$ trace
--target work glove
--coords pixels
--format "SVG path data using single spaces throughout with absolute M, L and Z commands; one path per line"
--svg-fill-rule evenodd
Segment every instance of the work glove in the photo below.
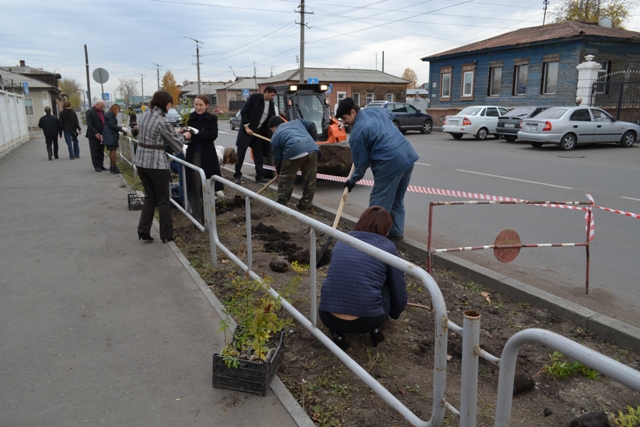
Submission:
M 345 183 L 344 188 L 348 188 L 348 191 L 351 192 L 355 185 L 355 183 L 353 183 L 349 180 L 348 179 Z
M 195 135 L 197 135 L 199 132 L 199 130 L 193 127 L 189 126 L 186 129 Z
M 122 126 L 122 132 L 127 133 L 125 134 L 129 134 L 131 133 L 131 129 L 130 128 L 126 126 Z
M 225 197 L 225 193 L 224 195 L 223 191 L 217 191 L 216 193 L 215 191 L 215 196 L 220 199 L 224 199 Z

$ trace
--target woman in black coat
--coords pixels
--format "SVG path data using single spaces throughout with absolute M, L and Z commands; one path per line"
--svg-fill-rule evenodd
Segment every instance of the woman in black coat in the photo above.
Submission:
M 105 125 L 103 131 L 103 143 L 109 152 L 110 162 L 110 170 L 112 174 L 120 174 L 121 172 L 117 167 L 116 158 L 119 145 L 119 133 L 117 132 L 123 131 L 123 128 L 117 124 L 117 115 L 120 111 L 120 106 L 117 104 L 113 104 L 109 109 L 105 115 Z
M 221 171 L 215 147 L 214 142 L 218 135 L 218 131 L 217 116 L 211 114 L 206 111 L 208 107 L 209 103 L 208 97 L 204 95 L 198 95 L 194 101 L 195 111 L 191 113 L 188 123 L 189 126 L 198 130 L 198 133 L 192 132 L 191 140 L 187 148 L 186 159 L 190 163 L 203 169 L 207 180 L 213 175 L 221 176 Z M 192 211 L 195 218 L 198 222 L 203 223 L 204 216 L 202 196 L 202 183 L 200 175 L 193 172 L 190 168 L 186 168 L 186 178 L 191 200 Z M 215 182 L 215 192 L 222 191 L 224 187 L 221 183 Z

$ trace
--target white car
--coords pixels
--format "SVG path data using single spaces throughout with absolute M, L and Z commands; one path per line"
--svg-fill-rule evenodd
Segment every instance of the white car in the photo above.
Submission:
M 496 136 L 496 127 L 498 122 L 498 118 L 506 115 L 509 110 L 507 108 L 495 106 L 471 106 L 465 108 L 454 116 L 446 116 L 443 126 L 443 132 L 448 133 L 455 139 L 461 139 L 464 134 L 472 135 L 478 140 L 484 140 L 489 134 Z

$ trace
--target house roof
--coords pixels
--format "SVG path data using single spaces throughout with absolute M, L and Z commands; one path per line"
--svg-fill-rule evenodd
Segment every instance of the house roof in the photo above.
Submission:
M 269 79 L 262 77 L 255 77 L 257 78 L 250 77 L 242 78 L 242 77 L 231 83 L 226 85 L 219 89 L 228 90 L 241 90 L 245 89 L 256 90 L 258 89 L 258 84 L 262 84 Z
M 214 95 L 218 89 L 222 88 L 229 84 L 226 82 L 216 82 L 212 83 L 201 84 L 201 88 L 200 93 L 206 95 Z M 198 96 L 197 82 L 194 88 L 185 94 L 185 96 Z M 180 91 L 184 93 L 184 88 Z M 188 84 L 189 88 L 193 85 L 189 85 Z
M 0 67 L 0 76 L 2 77 L 3 83 L 6 86 L 11 84 L 12 79 L 14 86 L 20 86 L 22 82 L 27 81 L 30 89 L 56 89 L 54 86 L 43 82 L 37 79 L 29 77 L 26 75 L 16 73 L 11 71 L 4 67 Z M 19 67 L 13 67 L 16 68 L 21 68 Z
M 626 30 L 603 27 L 594 24 L 570 21 L 520 29 L 491 38 L 442 52 L 422 58 L 423 61 L 445 57 L 460 54 L 474 52 L 489 49 L 508 47 L 521 46 L 541 42 L 564 39 L 578 38 L 586 36 L 595 36 L 616 39 L 623 39 L 636 41 L 640 41 L 640 33 Z
M 308 78 L 317 78 L 322 83 L 352 82 L 375 83 L 395 83 L 406 84 L 410 81 L 376 70 L 356 69 L 324 68 L 304 68 L 304 75 Z M 299 81 L 299 69 L 293 69 L 278 74 L 262 81 L 261 84 L 270 83 L 277 83 L 289 81 Z

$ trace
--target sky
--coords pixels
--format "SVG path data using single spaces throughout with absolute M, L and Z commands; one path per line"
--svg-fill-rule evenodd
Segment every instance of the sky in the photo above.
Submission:
M 135 79 L 147 95 L 158 89 L 156 64 L 160 65 L 160 83 L 165 72 L 170 69 L 178 83 L 197 80 L 196 42 L 190 39 L 200 40 L 201 81 L 229 81 L 239 77 L 263 77 L 297 68 L 300 51 L 300 0 L 244 0 L 235 2 L 218 0 L 61 0 L 57 1 L 29 0 L 0 0 L 0 66 L 17 66 L 22 59 L 30 66 L 61 73 L 62 77 L 74 79 L 87 89 L 84 46 L 87 45 L 90 73 L 99 67 L 107 70 L 110 77 L 103 90 L 113 94 L 121 79 Z M 406 68 L 415 70 L 420 84 L 428 81 L 429 68 L 423 57 L 522 28 L 543 25 L 543 0 L 381 0 L 323 1 L 305 0 L 305 66 L 381 70 L 384 51 L 384 72 L 400 77 Z M 626 24 L 628 30 L 640 31 L 640 16 L 636 16 Z M 90 78 L 92 97 L 100 93 L 100 85 Z M 554 0 L 550 0 L 546 20 L 552 22 Z

